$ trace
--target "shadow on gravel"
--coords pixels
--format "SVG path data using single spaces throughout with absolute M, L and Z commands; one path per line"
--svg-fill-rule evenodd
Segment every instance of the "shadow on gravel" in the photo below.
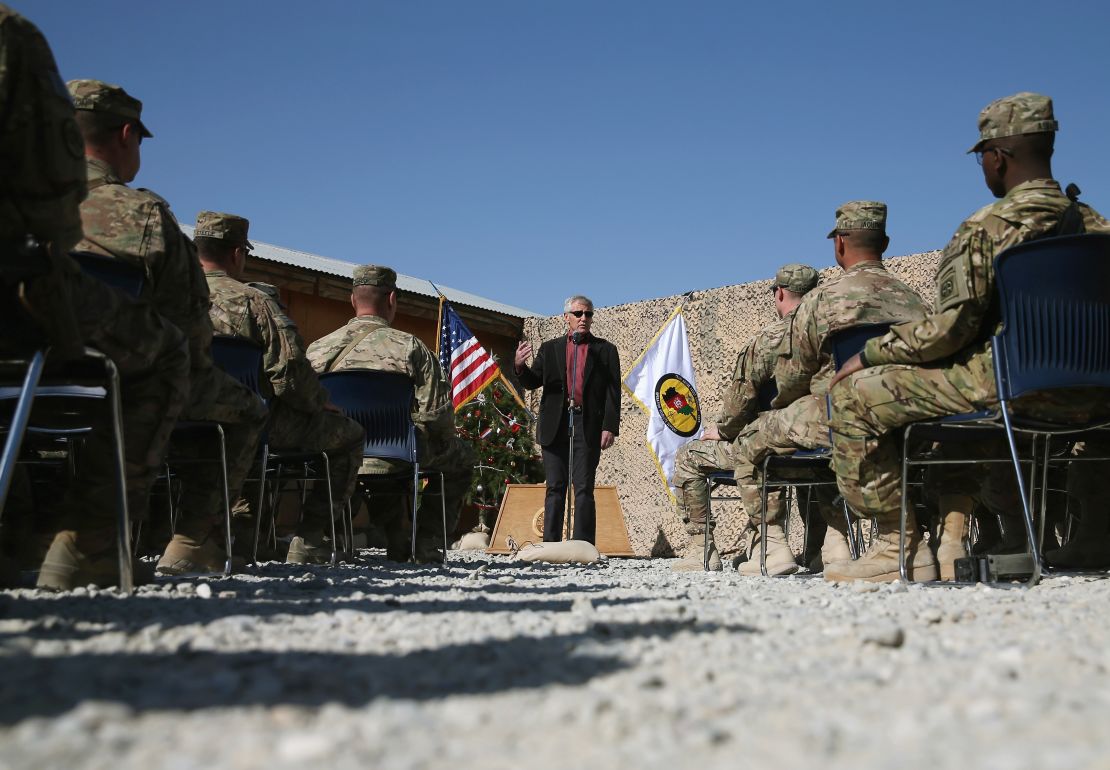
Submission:
M 328 615 L 341 611 L 372 615 L 384 613 L 505 612 L 565 612 L 572 609 L 574 600 L 565 598 L 542 598 L 543 593 L 554 593 L 555 589 L 513 586 L 511 591 L 488 586 L 483 589 L 475 588 L 472 596 L 465 599 L 456 598 L 405 600 L 390 595 L 379 598 L 364 595 L 353 599 L 359 588 L 329 587 L 326 593 L 311 593 L 312 589 L 269 591 L 265 597 L 249 599 L 202 599 L 145 594 L 124 599 L 113 597 L 0 597 L 0 619 L 38 621 L 31 628 L 14 632 L 0 631 L 0 646 L 6 639 L 57 640 L 80 640 L 108 632 L 136 633 L 145 628 L 157 626 L 160 631 L 186 625 L 207 625 L 229 617 L 267 620 L 291 616 Z M 643 597 L 593 597 L 590 602 L 596 607 L 627 605 L 649 601 Z M 590 592 L 606 590 L 613 586 L 591 586 Z M 99 624 L 95 629 L 77 628 L 89 623 Z M 229 581 L 220 583 L 219 591 L 230 585 Z
M 426 700 L 461 694 L 483 694 L 556 685 L 575 686 L 631 666 L 608 641 L 644 637 L 668 638 L 680 632 L 703 634 L 726 630 L 733 633 L 754 633 L 755 629 L 741 625 L 697 624 L 690 620 L 635 623 L 596 622 L 587 631 L 540 637 L 517 637 L 506 641 L 462 644 L 401 654 L 273 653 L 262 652 L 226 653 L 188 648 L 171 654 L 84 654 L 54 657 L 0 655 L 0 724 L 12 724 L 29 717 L 53 717 L 91 700 L 117 703 L 138 711 L 289 705 L 318 706 L 333 702 L 356 708 L 380 698 Z
M 547 564 L 522 572 L 517 565 L 495 562 L 455 562 L 444 567 L 408 565 L 381 560 L 338 568 L 266 563 L 248 574 L 209 579 L 159 579 L 160 591 L 144 591 L 126 599 L 110 593 L 92 597 L 0 592 L 0 619 L 43 621 L 24 632 L 0 632 L 0 644 L 8 638 L 81 640 L 107 631 L 135 632 L 156 625 L 163 630 L 189 624 L 206 624 L 228 616 L 257 616 L 259 619 L 285 615 L 303 616 L 345 609 L 365 613 L 391 613 L 566 611 L 572 607 L 574 597 L 598 594 L 618 588 L 613 583 L 579 585 L 566 579 L 566 567 Z M 202 599 L 177 593 L 177 587 L 194 588 L 206 582 L 214 598 Z M 591 597 L 596 606 L 638 603 L 647 599 Z M 495 583 L 501 567 L 516 566 L 511 584 Z M 106 626 L 92 630 L 78 629 L 75 624 L 91 622 Z M 564 578 L 556 585 L 532 585 L 537 580 Z M 222 599 L 220 592 L 231 592 L 234 596 Z

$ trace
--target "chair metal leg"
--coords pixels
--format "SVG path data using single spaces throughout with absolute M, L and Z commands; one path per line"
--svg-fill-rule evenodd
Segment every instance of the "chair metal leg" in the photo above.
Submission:
M 259 477 L 259 483 L 258 502 L 255 513 L 256 523 L 252 548 L 252 566 L 257 566 L 258 562 L 258 548 L 259 544 L 261 523 L 265 507 L 265 495 L 268 460 L 269 453 L 268 449 L 268 445 L 264 443 L 261 448 L 261 461 Z
M 1003 417 L 1006 435 L 1022 502 L 1023 517 L 1033 562 L 1032 574 L 1027 582 L 1027 587 L 1033 587 L 1039 582 L 1043 564 L 1031 510 L 1030 501 L 1024 480 L 1012 425 L 1006 401 L 1002 400 L 1000 404 L 1000 410 Z M 1035 466 L 1033 472 L 1035 474 Z
M 706 510 L 706 519 L 704 527 L 703 556 L 703 571 L 710 571 L 710 539 L 712 531 L 713 520 L 712 513 L 712 493 L 713 489 L 711 485 L 710 486 Z M 709 483 L 707 477 L 706 482 Z
M 444 563 L 446 564 L 448 560 L 448 537 L 446 521 L 446 511 L 445 496 L 444 477 L 442 472 L 439 473 L 440 481 L 440 494 L 443 525 L 444 551 Z
M 799 508 L 800 520 L 803 527 L 802 550 L 802 559 L 810 548 L 809 539 L 811 535 L 810 518 L 812 487 L 807 486 L 805 489 L 805 497 L 804 510 L 799 491 L 797 495 L 799 502 Z M 808 569 L 808 563 L 804 566 Z
M 215 424 L 220 450 L 220 458 L 221 480 L 225 510 L 225 561 L 224 574 L 229 575 L 233 572 L 232 555 L 232 532 L 231 509 L 227 475 L 226 448 L 225 433 L 221 424 Z
M 164 465 L 166 480 L 167 502 L 170 530 L 171 536 L 176 533 L 176 523 L 179 511 L 176 506 L 174 488 L 170 465 L 167 461 Z
M 851 558 L 854 560 L 858 559 L 860 554 L 860 539 L 862 536 L 859 526 L 859 519 L 853 520 L 853 519 L 846 501 L 842 498 L 842 507 L 846 523 L 846 529 L 848 545 Z
M 784 508 L 785 512 L 784 516 L 783 527 L 785 536 L 789 542 L 791 524 L 791 507 L 794 501 L 795 497 L 793 493 L 795 489 L 791 486 L 787 486 L 784 495 Z
M 345 555 L 349 555 L 353 558 L 354 553 L 353 540 L 353 513 L 351 500 L 348 500 L 343 507 L 342 525 L 344 542 L 342 551 Z
M 1045 434 L 1045 453 L 1043 453 L 1043 461 L 1041 467 L 1041 485 L 1040 526 L 1037 536 L 1037 543 L 1040 548 L 1045 547 L 1045 528 L 1048 522 L 1048 464 L 1052 456 L 1050 443 L 1052 439 L 1051 434 Z M 1033 436 L 1033 442 L 1036 442 L 1037 438 Z M 1036 469 L 1036 465 L 1032 467 Z
M 901 488 L 900 522 L 899 541 L 899 575 L 902 582 L 909 582 L 908 571 L 906 563 L 906 549 L 905 536 L 907 520 L 907 484 L 908 468 L 907 464 L 909 441 L 913 426 L 911 424 L 906 426 L 903 434 Z
M 8 436 L 5 443 L 0 461 L 0 516 L 4 508 L 24 435 L 29 419 L 36 389 L 41 378 L 46 356 L 46 350 L 37 350 L 30 360 L 21 389 L 21 393 L 13 415 Z
M 413 485 L 412 508 L 411 555 L 411 559 L 414 563 L 416 559 L 417 516 L 419 484 L 419 464 L 414 462 L 413 465 Z
M 760 533 L 760 567 L 762 576 L 769 577 L 766 563 L 767 552 L 768 510 L 767 471 L 770 457 L 764 459 L 761 483 L 761 510 Z
M 134 591 L 134 582 L 129 511 L 128 506 L 124 451 L 124 441 L 118 371 L 114 363 L 105 357 L 104 364 L 108 374 L 108 394 L 113 434 L 113 458 L 115 466 L 118 517 L 117 526 L 117 547 L 119 560 L 120 586 L 121 592 L 128 595 Z
M 271 549 L 276 553 L 278 549 L 277 524 L 277 518 L 278 507 L 281 497 L 281 485 L 279 480 L 269 481 L 269 507 L 270 513 L 268 523 L 268 531 L 267 538 Z
M 324 481 L 327 485 L 328 499 L 328 513 L 330 525 L 331 539 L 331 564 L 333 567 L 338 565 L 338 561 L 337 542 L 335 524 L 335 511 L 332 486 L 331 487 L 330 464 L 326 451 L 320 454 L 323 461 L 324 471 Z

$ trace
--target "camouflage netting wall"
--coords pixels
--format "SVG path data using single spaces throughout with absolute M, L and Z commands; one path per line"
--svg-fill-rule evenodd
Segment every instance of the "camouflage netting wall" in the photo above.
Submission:
M 688 540 L 644 441 L 648 417 L 624 391 L 622 395 L 620 436 L 613 448 L 602 453 L 596 483 L 616 485 L 633 548 L 638 555 L 668 556 L 683 549 Z M 769 280 L 695 291 L 684 309 L 696 374 L 696 383 L 705 419 L 713 419 L 720 407 L 720 393 L 730 375 L 735 359 L 746 340 L 775 318 Z M 599 304 L 594 320 L 593 333 L 617 345 L 623 370 L 627 371 L 680 300 L 680 295 L 609 307 L 599 306 L 605 299 L 602 294 L 593 298 Z M 936 251 L 886 260 L 887 267 L 932 304 L 933 275 L 941 252 Z M 718 542 L 724 551 L 736 550 L 744 527 L 738 504 L 715 503 L 714 516 L 719 517 Z M 566 331 L 561 315 L 552 317 L 526 319 L 524 333 L 533 346 Z M 539 390 L 525 393 L 533 413 L 539 413 Z M 833 267 L 822 271 L 823 278 L 840 269 Z

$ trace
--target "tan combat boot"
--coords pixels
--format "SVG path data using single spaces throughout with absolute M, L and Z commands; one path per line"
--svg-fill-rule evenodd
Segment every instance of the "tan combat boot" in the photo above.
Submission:
M 221 543 L 222 533 L 212 529 L 205 537 L 198 537 L 182 532 L 174 534 L 158 562 L 155 570 L 158 575 L 169 576 L 199 575 L 220 573 L 224 571 L 227 558 Z
M 939 497 L 939 510 L 943 516 L 936 557 L 938 564 L 940 579 L 944 581 L 955 581 L 955 570 L 954 563 L 956 559 L 967 557 L 968 553 L 966 542 L 969 516 L 974 506 L 974 501 L 969 495 L 945 494 Z
M 102 587 L 119 585 L 118 555 L 114 545 L 104 547 L 104 543 L 114 539 L 114 531 L 99 532 L 84 537 L 72 530 L 64 530 L 56 534 L 41 564 L 35 588 L 52 591 L 67 591 L 92 584 Z M 133 565 L 133 578 L 136 585 L 150 582 L 153 575 L 147 564 L 134 560 Z
M 768 576 L 786 575 L 795 573 L 800 569 L 788 544 L 785 533 L 780 524 L 768 524 L 767 529 L 767 551 L 766 564 Z M 761 552 L 758 529 L 752 541 L 748 560 L 740 563 L 737 568 L 738 573 L 745 576 L 762 576 L 760 560 Z
M 899 543 L 898 512 L 880 519 L 869 550 L 858 559 L 839 562 L 825 567 L 824 578 L 830 581 L 843 581 L 892 582 L 899 580 Z M 937 580 L 937 567 L 935 558 L 918 531 L 911 512 L 907 521 L 906 553 L 907 569 L 909 580 L 919 582 Z
M 838 562 L 851 560 L 851 553 L 846 535 L 847 527 L 842 522 L 845 532 L 840 531 L 830 523 L 827 529 L 821 549 L 822 564 L 826 567 Z
M 703 529 L 701 533 L 691 534 L 684 558 L 672 565 L 671 569 L 678 572 L 693 571 L 701 571 L 705 569 L 705 562 L 704 558 L 705 552 L 706 538 L 709 538 L 709 571 L 721 571 L 722 563 L 712 535 L 706 533 Z
M 291 539 L 286 558 L 286 564 L 332 564 L 332 544 L 330 540 L 326 540 L 322 532 L 295 536 Z

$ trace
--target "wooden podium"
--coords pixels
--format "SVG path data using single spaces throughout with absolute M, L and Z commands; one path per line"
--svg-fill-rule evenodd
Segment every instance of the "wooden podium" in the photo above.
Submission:
M 486 554 L 510 554 L 506 539 L 511 535 L 518 544 L 523 545 L 529 542 L 537 543 L 543 540 L 544 499 L 547 487 L 543 484 L 509 484 L 506 489 Z M 594 490 L 596 509 L 596 545 L 600 553 L 607 556 L 634 557 L 615 487 L 598 485 Z

